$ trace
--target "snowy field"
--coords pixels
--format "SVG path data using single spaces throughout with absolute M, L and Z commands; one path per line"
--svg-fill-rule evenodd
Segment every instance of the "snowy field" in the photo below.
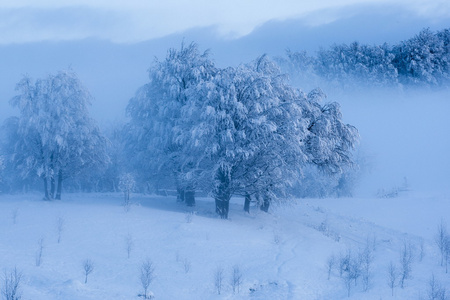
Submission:
M 141 264 L 148 259 L 153 262 L 155 278 L 148 287 L 156 299 L 347 299 L 348 287 L 340 276 L 337 262 L 333 265 L 329 281 L 327 261 L 333 254 L 337 260 L 349 252 L 353 258 L 369 247 L 373 259 L 370 265 L 368 290 L 364 292 L 362 276 L 350 285 L 350 299 L 428 299 L 429 281 L 433 273 L 444 288 L 450 289 L 450 277 L 440 265 L 440 254 L 435 242 L 438 226 L 441 221 L 448 223 L 449 195 L 425 196 L 410 191 L 401 193 L 395 198 L 300 199 L 274 206 L 269 214 L 261 212 L 253 206 L 250 214 L 243 213 L 242 199 L 234 199 L 230 209 L 230 220 L 216 218 L 212 198 L 199 198 L 192 214 L 186 206 L 177 203 L 173 197 L 133 195 L 133 203 L 128 212 L 123 208 L 121 194 L 66 194 L 62 201 L 44 202 L 40 194 L 12 195 L 0 195 L 0 267 L 8 274 L 15 266 L 23 275 L 21 283 L 22 299 L 78 299 L 139 299 L 143 291 L 140 280 Z M 398 286 L 394 287 L 394 298 L 388 285 L 388 267 L 391 260 L 399 271 L 402 248 L 405 244 L 412 249 L 411 277 L 405 280 L 403 289 Z M 243 279 L 238 292 L 233 293 L 230 277 L 234 266 L 238 266 Z M 87 259 L 91 259 L 94 268 L 86 284 L 83 263 Z M 220 296 L 218 292 L 215 278 L 219 269 L 224 269 Z M 38 267 L 37 260 L 41 251 L 41 261 Z

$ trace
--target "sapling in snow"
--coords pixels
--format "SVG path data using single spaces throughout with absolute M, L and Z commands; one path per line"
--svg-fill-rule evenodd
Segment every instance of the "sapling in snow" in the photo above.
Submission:
M 398 276 L 399 275 L 397 270 L 395 266 L 392 261 L 391 261 L 388 267 L 388 278 L 387 283 L 391 290 L 392 296 L 394 296 L 394 288 L 396 287 Z
M 133 192 L 135 188 L 136 184 L 134 177 L 131 173 L 125 173 L 120 176 L 119 183 L 119 188 L 124 194 L 124 207 L 125 211 L 129 211 L 131 203 L 130 202 L 130 198 L 131 192 Z
M 189 272 L 191 268 L 191 264 L 192 265 L 189 259 L 185 258 L 183 261 L 183 266 L 185 273 L 189 273 Z
M 440 251 L 441 256 L 441 260 L 440 263 L 442 267 L 444 263 L 444 258 L 446 250 L 446 241 L 447 235 L 448 235 L 446 226 L 443 221 L 442 219 L 438 227 L 438 231 L 435 237 L 435 241 Z
M 372 249 L 373 249 L 368 243 L 365 248 L 360 255 L 361 269 L 362 280 L 363 286 L 363 290 L 366 291 L 369 289 L 370 284 L 371 270 L 371 266 L 373 259 L 373 254 Z
M 332 269 L 334 266 L 336 262 L 336 259 L 334 255 L 329 256 L 326 262 L 326 264 L 328 275 L 328 280 L 330 280 Z
M 18 208 L 14 208 L 12 211 L 11 215 L 14 226 L 17 222 L 18 212 L 19 212 Z
M 400 264 L 400 284 L 401 288 L 405 288 L 404 287 L 405 280 L 410 278 L 413 259 L 413 248 L 411 243 L 409 242 L 404 242 L 401 253 Z
M 242 273 L 240 270 L 239 266 L 235 265 L 232 270 L 232 274 L 230 282 L 233 290 L 233 294 L 241 292 L 240 291 L 240 287 L 242 284 Z
M 145 299 L 150 299 L 153 297 L 149 296 L 149 292 L 148 289 L 150 285 L 154 278 L 154 267 L 153 262 L 147 259 L 147 260 L 142 263 L 140 271 L 140 279 L 142 287 L 144 290 L 143 294 L 141 296 Z
M 87 259 L 83 261 L 83 267 L 85 278 L 85 284 L 87 283 L 88 279 L 88 275 L 89 275 L 93 272 L 94 268 L 94 264 L 93 263 L 90 259 Z
M 435 278 L 434 274 L 432 274 L 432 276 L 428 283 L 429 288 L 427 292 L 429 300 L 447 300 L 446 294 L 446 290 Z
M 131 234 L 127 234 L 125 238 L 125 248 L 127 252 L 127 258 L 130 258 L 131 251 L 132 251 L 134 247 L 134 243 L 133 238 Z
M 57 220 L 56 226 L 57 236 L 57 240 L 58 244 L 60 243 L 63 230 L 64 230 L 64 223 L 65 223 L 63 218 L 59 217 Z
M 220 295 L 222 290 L 223 284 L 224 274 L 224 270 L 221 266 L 217 267 L 214 273 L 214 286 L 218 294 L 219 295 Z
M 44 246 L 44 238 L 40 238 L 38 242 L 38 249 L 36 253 L 35 259 L 35 263 L 38 267 L 40 266 L 42 262 L 42 258 Z

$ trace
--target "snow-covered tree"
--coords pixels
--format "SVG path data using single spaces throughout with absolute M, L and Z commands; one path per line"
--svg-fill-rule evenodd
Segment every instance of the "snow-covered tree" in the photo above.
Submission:
M 427 28 L 422 30 L 419 34 L 408 40 L 402 42 L 398 45 L 394 47 L 393 51 L 395 58 L 393 62 L 404 82 L 431 84 L 434 85 L 449 79 L 447 58 L 445 54 L 446 50 L 444 44 L 445 30 L 439 36 Z
M 286 188 L 298 181 L 303 166 L 310 163 L 330 172 L 340 172 L 344 165 L 351 164 L 350 153 L 357 139 L 357 130 L 351 126 L 342 123 L 340 110 L 337 104 L 322 106 L 319 103 L 323 95 L 318 89 L 306 95 L 294 89 L 288 84 L 287 77 L 281 74 L 277 66 L 264 55 L 252 63 L 238 67 L 219 70 L 211 82 L 206 82 L 197 90 L 197 97 L 192 97 L 183 112 L 182 118 L 191 120 L 191 130 L 179 135 L 179 139 L 191 155 L 190 160 L 195 162 L 195 170 L 208 185 L 215 199 L 217 213 L 223 218 L 227 218 L 231 195 L 256 196 L 262 200 L 261 208 L 267 212 L 271 201 L 275 196 L 285 194 Z
M 164 62 L 156 62 L 150 71 L 150 83 L 141 88 L 127 106 L 131 119 L 128 125 L 130 153 L 143 168 L 146 174 L 153 174 L 161 178 L 174 177 L 172 183 L 189 206 L 193 204 L 193 190 L 200 188 L 211 193 L 215 199 L 217 213 L 223 218 L 227 218 L 231 195 L 254 196 L 262 200 L 261 208 L 267 212 L 272 198 L 286 193 L 286 188 L 299 180 L 304 164 L 312 163 L 323 169 L 334 173 L 340 172 L 343 165 L 351 163 L 350 151 L 357 139 L 357 133 L 354 128 L 342 123 L 338 104 L 319 105 L 323 94 L 318 90 L 306 95 L 290 86 L 286 76 L 282 74 L 276 64 L 265 56 L 261 56 L 252 63 L 233 68 L 217 69 L 205 54 L 200 54 L 195 44 L 186 47 L 182 46 L 180 51 L 170 50 Z
M 325 79 L 336 82 L 337 84 L 344 85 L 362 84 L 375 86 L 384 85 L 392 85 L 397 83 L 397 71 L 392 62 L 394 56 L 391 52 L 390 47 L 386 44 L 379 46 L 370 46 L 354 42 L 349 45 L 346 44 L 334 45 L 327 50 L 319 50 L 316 65 L 317 73 Z
M 188 205 L 194 205 L 194 192 L 197 184 L 194 178 L 190 178 L 184 175 L 194 166 L 184 157 L 183 145 L 177 142 L 177 136 L 188 128 L 190 120 L 181 119 L 181 111 L 186 104 L 189 98 L 194 96 L 198 85 L 202 82 L 209 81 L 215 72 L 215 68 L 207 53 L 200 53 L 196 44 L 192 43 L 188 46 L 182 45 L 181 50 L 170 49 L 162 62 L 157 60 L 149 70 L 150 82 L 139 89 L 134 97 L 130 101 L 127 108 L 130 119 L 127 128 L 129 138 L 127 142 L 129 155 L 135 158 L 136 165 L 140 165 L 141 175 L 161 184 L 168 182 L 175 182 L 181 202 L 185 200 Z
M 83 172 L 89 172 L 98 167 L 106 165 L 109 161 L 106 152 L 107 140 L 103 137 L 94 121 L 89 117 L 88 108 L 91 97 L 74 72 L 70 71 L 61 71 L 56 74 L 34 82 L 28 77 L 24 77 L 18 84 L 16 88 L 18 95 L 11 99 L 11 104 L 19 109 L 20 116 L 7 123 L 15 126 L 17 139 L 9 142 L 13 145 L 10 155 L 10 159 L 20 172 L 23 178 L 36 175 L 43 179 L 45 199 L 61 199 L 62 183 L 63 179 L 75 176 Z

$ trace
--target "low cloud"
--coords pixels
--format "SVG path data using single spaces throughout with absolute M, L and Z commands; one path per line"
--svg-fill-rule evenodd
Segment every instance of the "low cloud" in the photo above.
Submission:
M 249 0 L 244 2 L 236 0 L 222 1 L 195 0 L 189 1 L 169 0 L 165 1 L 147 0 L 130 0 L 125 3 L 117 0 L 105 1 L 78 0 L 66 1 L 45 0 L 37 2 L 32 0 L 18 0 L 0 4 L 0 44 L 21 43 L 54 40 L 74 40 L 88 38 L 98 38 L 120 43 L 137 42 L 161 37 L 195 28 L 213 27 L 217 29 L 217 34 L 223 38 L 238 38 L 251 33 L 254 29 L 271 20 L 304 19 L 314 26 L 328 23 L 355 13 L 354 9 L 349 8 L 361 5 L 377 5 L 392 4 L 392 1 L 384 0 L 365 1 L 361 0 L 342 0 L 338 2 L 329 0 L 314 1 L 272 0 Z M 397 5 L 414 14 L 433 19 L 450 18 L 450 3 L 446 0 L 397 0 Z M 322 10 L 329 13 L 318 15 Z

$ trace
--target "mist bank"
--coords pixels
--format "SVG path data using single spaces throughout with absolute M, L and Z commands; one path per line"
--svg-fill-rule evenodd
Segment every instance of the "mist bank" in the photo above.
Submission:
M 450 127 L 450 117 L 448 119 L 450 88 L 432 89 L 427 88 L 417 89 L 411 88 L 404 90 L 388 88 L 366 89 L 366 90 L 329 93 L 328 101 L 337 101 L 341 104 L 344 115 L 344 122 L 348 122 L 358 128 L 361 138 L 358 152 L 360 167 L 360 175 L 356 189 L 355 194 L 363 196 L 373 196 L 379 193 L 388 193 L 402 188 L 407 184 L 407 189 L 432 194 L 449 193 L 450 163 L 450 137 L 447 132 Z

